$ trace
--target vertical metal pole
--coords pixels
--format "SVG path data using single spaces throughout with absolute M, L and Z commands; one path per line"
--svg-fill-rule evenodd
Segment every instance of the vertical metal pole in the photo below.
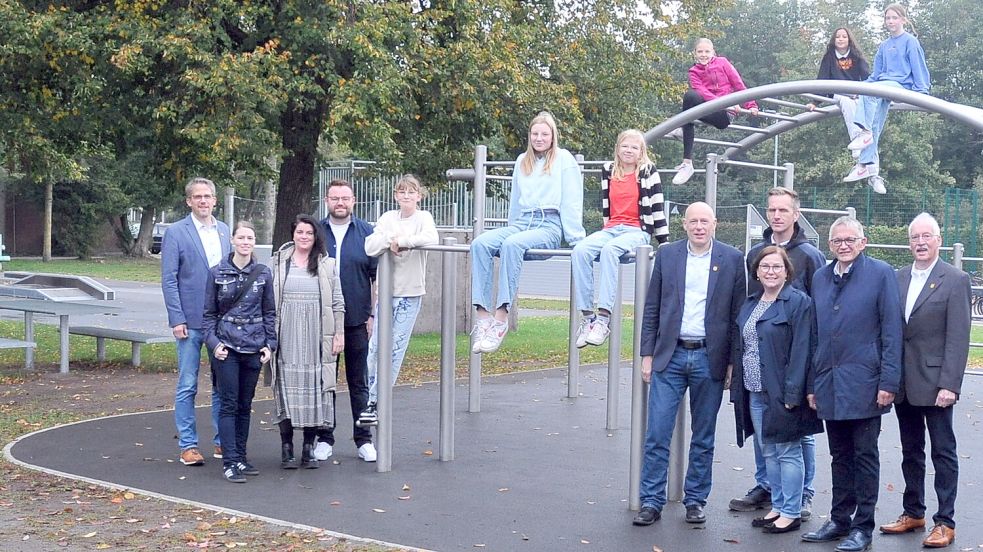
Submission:
M 450 461 L 454 459 L 454 415 L 455 393 L 456 311 L 457 274 L 455 268 L 455 253 L 445 250 L 441 253 L 442 263 L 441 300 L 441 323 L 440 384 L 439 457 L 440 461 Z M 457 240 L 451 236 L 443 239 L 444 245 L 455 245 Z
M 607 405 L 606 422 L 606 429 L 613 430 L 618 428 L 619 395 L 620 379 L 620 352 L 623 311 L 623 295 L 622 286 L 624 281 L 622 267 L 619 263 L 617 270 L 617 282 L 615 300 L 611 310 L 609 327 L 610 331 L 609 340 L 607 383 L 607 392 L 606 401 Z
M 953 245 L 953 266 L 958 269 L 962 271 L 963 262 L 963 258 L 965 250 L 964 244 L 958 242 Z
M 777 133 L 774 137 L 774 142 L 773 161 L 773 165 L 778 166 L 779 150 L 779 135 Z M 777 172 L 773 170 L 773 187 L 777 187 Z
M 576 294 L 573 273 L 573 259 L 571 258 L 570 269 L 571 267 L 570 282 L 570 297 L 568 319 L 568 357 L 567 398 L 575 398 L 579 396 L 579 350 L 576 346 L 577 330 L 578 332 L 580 314 L 577 309 L 574 298 Z
M 378 410 L 379 422 L 377 428 L 378 453 L 376 466 L 377 472 L 389 472 L 392 468 L 392 356 L 393 338 L 392 334 L 393 316 L 393 263 L 392 254 L 387 251 L 380 257 L 378 265 L 378 315 L 376 327 L 378 350 L 377 370 Z
M 462 226 L 461 225 L 458 219 L 459 214 L 458 213 L 458 202 L 452 203 L 451 222 L 450 226 L 454 228 L 458 228 Z
M 60 373 L 65 374 L 69 374 L 69 361 L 70 357 L 69 346 L 69 318 L 66 314 L 59 316 L 60 361 Z
M 234 195 L 235 191 L 233 187 L 229 186 L 225 188 L 225 222 L 231 231 L 234 227 L 235 220 L 234 205 L 235 200 Z
M 718 166 L 717 161 L 718 157 L 717 154 L 711 153 L 707 155 L 706 168 L 706 196 L 705 201 L 716 213 L 717 183 Z
M 677 411 L 672 440 L 670 446 L 670 454 L 668 472 L 667 497 L 669 501 L 681 501 L 683 497 L 683 491 L 684 477 L 689 439 L 689 434 L 687 420 L 688 401 L 690 393 L 688 390 L 682 397 Z
M 487 159 L 487 147 L 483 145 L 477 145 L 475 149 L 474 166 L 474 191 L 473 198 L 474 204 L 473 208 L 475 220 L 472 232 L 472 241 L 477 238 L 484 229 L 485 224 L 486 170 L 485 164 Z M 468 412 L 473 413 L 480 412 L 481 362 L 480 354 L 471 353 L 469 348 L 469 395 Z M 470 344 L 473 344 L 473 336 Z
M 856 209 L 853 207 L 846 207 L 846 209 L 848 216 L 854 219 L 856 219 Z
M 642 320 L 652 262 L 649 256 L 653 250 L 650 245 L 636 247 L 634 310 L 634 327 L 633 331 L 631 405 L 629 468 L 629 509 L 635 511 L 640 509 L 640 484 L 644 437 L 646 429 L 647 388 L 641 377 L 641 360 L 640 351 Z
M 24 313 L 25 340 L 29 342 L 35 342 L 35 336 L 33 321 L 33 313 L 26 311 Z M 34 370 L 34 364 L 35 348 L 31 347 L 27 347 L 25 350 L 25 368 L 28 370 Z
M 794 163 L 784 163 L 785 170 L 783 187 L 790 190 L 793 190 L 794 184 Z
M 374 203 L 374 221 L 378 221 L 381 216 L 382 211 L 381 200 L 377 199 Z

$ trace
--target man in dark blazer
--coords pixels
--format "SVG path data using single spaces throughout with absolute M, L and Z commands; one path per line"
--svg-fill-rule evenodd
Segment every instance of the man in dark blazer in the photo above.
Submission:
M 968 275 L 939 258 L 939 249 L 942 243 L 938 222 L 929 213 L 921 213 L 909 224 L 909 243 L 915 262 L 897 271 L 900 301 L 904 308 L 904 369 L 903 384 L 896 400 L 903 459 L 902 470 L 905 480 L 902 515 L 895 522 L 879 527 L 884 534 L 898 534 L 925 528 L 925 432 L 927 428 L 931 441 L 938 509 L 933 517 L 934 527 L 922 545 L 937 548 L 949 546 L 955 539 L 954 509 L 958 479 L 958 459 L 953 424 L 953 407 L 959 395 L 968 357 L 971 322 L 970 306 L 971 284 Z
M 902 343 L 902 315 L 895 272 L 887 263 L 862 255 L 866 245 L 863 225 L 853 218 L 845 216 L 835 220 L 829 231 L 829 246 L 836 260 L 814 274 L 812 288 L 818 335 L 814 360 L 814 370 L 807 385 L 807 400 L 825 423 L 831 457 L 832 505 L 830 517 L 818 530 L 803 534 L 802 539 L 808 542 L 826 542 L 848 537 L 835 548 L 839 552 L 860 552 L 870 548 L 879 486 L 879 460 L 878 441 L 882 415 L 888 413 L 900 386 Z
M 193 210 L 187 217 L 171 225 L 163 237 L 161 249 L 161 285 L 170 327 L 177 343 L 178 378 L 175 397 L 175 418 L 181 462 L 185 465 L 201 465 L 205 461 L 199 449 L 194 408 L 203 340 L 202 324 L 206 284 L 210 267 L 214 266 L 231 252 L 231 242 L 228 226 L 211 215 L 216 203 L 216 190 L 213 181 L 199 177 L 191 180 L 185 187 L 187 205 Z M 221 458 L 221 453 L 217 425 L 219 402 L 213 380 L 212 403 L 215 456 Z
M 685 391 L 689 389 L 692 420 L 692 433 L 684 499 L 687 523 L 705 523 L 704 507 L 710 492 L 716 421 L 724 389 L 728 386 L 737 348 L 736 317 L 746 296 L 746 278 L 742 254 L 736 249 L 712 238 L 717 224 L 712 208 L 704 202 L 690 204 L 685 214 L 684 225 L 688 238 L 661 247 L 655 259 L 644 310 L 641 335 L 642 379 L 650 384 L 647 428 L 641 478 L 641 509 L 632 521 L 636 525 L 650 525 L 660 518 L 665 504 L 669 451 L 677 409 Z

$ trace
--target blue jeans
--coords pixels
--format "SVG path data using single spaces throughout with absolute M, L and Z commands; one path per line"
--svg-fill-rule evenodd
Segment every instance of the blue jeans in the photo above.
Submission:
M 495 308 L 511 304 L 515 296 L 525 252 L 530 249 L 556 249 L 561 245 L 562 229 L 559 213 L 551 210 L 522 213 L 518 220 L 508 226 L 484 232 L 471 243 L 472 281 L 472 304 L 491 313 Z M 492 309 L 492 282 L 493 258 L 496 254 L 500 257 L 497 299 Z
M 801 513 L 803 478 L 804 471 L 801 444 L 799 440 L 780 443 L 766 443 L 762 442 L 763 428 L 763 415 L 768 406 L 767 396 L 761 392 L 749 392 L 750 402 L 750 413 L 755 433 L 754 440 L 761 449 L 766 463 L 768 480 L 771 490 L 772 508 L 786 518 L 799 518 Z
M 412 334 L 412 330 L 421 307 L 423 297 L 393 297 L 392 352 L 392 384 L 395 385 Z M 367 360 L 369 393 L 368 403 L 377 403 L 378 337 L 378 331 L 374 331 L 370 339 L 368 356 Z
M 260 353 L 239 353 L 228 348 L 228 355 L 225 360 L 212 359 L 220 403 L 218 425 L 220 437 L 223 444 L 223 465 L 228 466 L 240 461 L 246 461 L 246 445 L 248 437 L 251 417 L 251 409 L 257 383 L 261 368 Z
M 858 161 L 864 164 L 871 164 L 878 163 L 878 152 L 879 138 L 886 122 L 891 101 L 884 98 L 860 95 L 854 116 L 854 120 L 856 125 L 872 132 L 873 142 L 861 151 Z M 879 85 L 903 88 L 901 84 L 894 81 L 884 80 L 875 83 Z
M 705 506 L 711 487 L 715 427 L 723 392 L 723 381 L 716 381 L 711 378 L 706 348 L 689 350 L 677 347 L 666 369 L 661 372 L 653 371 L 649 393 L 647 431 L 645 440 L 640 490 L 641 506 L 654 508 L 661 511 L 666 502 L 666 492 L 669 452 L 678 407 L 688 387 L 690 393 L 690 402 L 692 438 L 690 443 L 689 462 L 685 480 L 683 504 Z
M 181 451 L 199 446 L 196 425 L 195 408 L 201 352 L 204 336 L 201 330 L 187 328 L 188 338 L 178 339 L 176 344 L 178 367 L 178 378 L 175 395 L 175 422 L 178 433 L 179 447 Z M 214 433 L 213 445 L 220 446 L 220 440 L 218 429 L 219 398 L 212 373 L 212 391 L 211 402 L 212 422 Z
M 815 496 L 814 481 L 816 468 L 815 459 L 816 444 L 814 435 L 806 435 L 801 438 L 800 443 L 802 449 L 802 453 L 804 470 L 804 478 L 802 492 L 802 497 L 811 499 Z M 755 481 L 758 486 L 770 491 L 771 489 L 767 474 L 767 469 L 762 451 L 757 439 L 752 439 L 755 459 Z
M 618 225 L 592 233 L 574 246 L 571 260 L 574 283 L 576 308 L 582 311 L 593 311 L 593 300 L 594 278 L 593 263 L 596 258 L 600 260 L 600 279 L 598 287 L 599 292 L 597 306 L 610 312 L 613 308 L 617 290 L 620 259 L 626 252 L 633 252 L 636 247 L 649 244 L 650 236 L 638 226 Z

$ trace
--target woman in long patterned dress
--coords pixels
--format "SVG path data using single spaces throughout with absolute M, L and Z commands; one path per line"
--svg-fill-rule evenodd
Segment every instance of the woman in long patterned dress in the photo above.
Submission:
M 344 302 L 334 259 L 327 257 L 321 227 L 311 215 L 302 214 L 297 216 L 292 225 L 293 242 L 283 245 L 270 259 L 277 314 L 277 334 L 280 345 L 271 367 L 276 421 L 279 425 L 282 443 L 281 469 L 294 469 L 298 467 L 293 448 L 293 427 L 303 428 L 303 444 L 300 467 L 312 469 L 319 466 L 313 455 L 315 432 L 318 427 L 334 426 L 333 412 L 337 355 L 344 350 Z

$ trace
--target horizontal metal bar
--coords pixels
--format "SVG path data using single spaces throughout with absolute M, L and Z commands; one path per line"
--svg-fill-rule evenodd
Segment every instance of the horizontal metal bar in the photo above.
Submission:
M 727 127 L 727 130 L 735 130 L 747 132 L 751 133 L 766 134 L 771 134 L 766 128 L 761 128 L 742 125 L 736 125 L 732 124 Z
M 784 121 L 798 121 L 795 117 L 772 112 L 763 111 L 759 111 L 758 116 L 761 117 L 779 120 Z M 747 110 L 742 110 L 745 112 Z
M 808 108 L 804 104 L 783 100 L 772 98 L 762 98 L 759 102 L 775 105 L 797 109 L 801 111 L 808 111 Z
M 805 208 L 801 208 L 800 212 L 812 213 L 821 214 L 844 215 L 848 215 L 850 213 L 845 210 L 833 210 L 825 209 Z
M 697 138 L 693 141 L 696 143 L 721 146 L 728 147 L 732 147 L 739 146 L 739 144 L 734 142 L 715 140 L 711 139 Z
M 774 170 L 786 171 L 788 167 L 782 166 L 772 165 L 749 162 L 726 159 L 722 161 L 718 161 L 718 164 L 722 164 L 755 168 L 760 168 Z

